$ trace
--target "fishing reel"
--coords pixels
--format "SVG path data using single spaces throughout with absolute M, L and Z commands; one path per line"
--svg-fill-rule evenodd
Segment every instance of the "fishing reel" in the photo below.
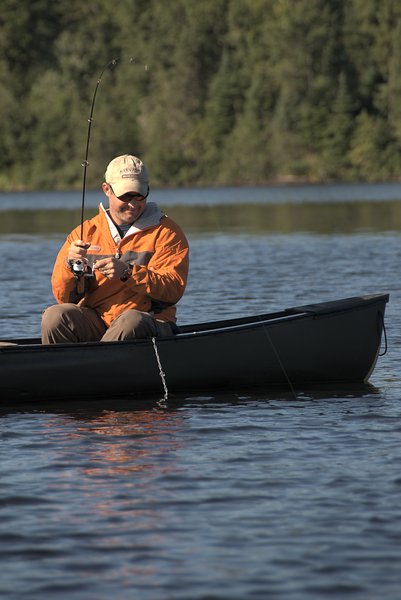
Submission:
M 79 278 L 83 276 L 85 273 L 86 269 L 86 265 L 84 261 L 80 259 L 77 259 L 73 261 L 72 260 L 71 269 L 75 276 Z
M 89 277 L 93 276 L 92 270 L 87 261 L 80 259 L 77 259 L 69 261 L 70 268 L 76 278 L 79 279 L 82 277 Z

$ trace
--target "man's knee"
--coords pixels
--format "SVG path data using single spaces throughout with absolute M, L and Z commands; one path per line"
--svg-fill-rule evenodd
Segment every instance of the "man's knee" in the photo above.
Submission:
M 72 343 L 84 341 L 98 341 L 104 333 L 105 327 L 101 320 L 92 309 L 78 307 L 77 305 L 70 303 L 64 303 L 62 304 L 52 305 L 45 310 L 42 316 L 42 343 Z
M 152 326 L 153 325 L 151 321 L 152 317 L 147 313 L 133 309 L 124 312 L 117 317 L 103 336 L 101 341 L 113 341 L 131 339 L 140 339 L 148 337 L 152 337 L 155 333 Z
M 57 304 L 48 307 L 43 311 L 42 316 L 42 328 L 51 329 L 58 326 L 65 316 L 70 312 L 76 309 L 76 305 L 72 304 Z
M 138 332 L 148 329 L 152 327 L 152 317 L 147 313 L 137 310 L 134 309 L 123 312 L 118 318 L 117 321 L 118 326 L 128 333 L 131 331 Z
M 171 326 L 167 323 L 159 323 L 148 313 L 133 309 L 124 312 L 116 318 L 101 340 L 104 341 L 110 341 L 130 339 L 142 339 L 152 337 L 161 337 L 172 334 Z

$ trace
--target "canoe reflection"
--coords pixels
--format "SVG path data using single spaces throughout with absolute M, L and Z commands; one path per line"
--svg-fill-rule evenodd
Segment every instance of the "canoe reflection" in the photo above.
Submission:
M 178 413 L 155 409 L 151 410 L 121 412 L 107 411 L 100 415 L 90 418 L 80 415 L 73 416 L 80 421 L 75 432 L 75 437 L 81 438 L 81 447 L 86 449 L 86 459 L 82 469 L 85 474 L 92 477 L 103 478 L 152 470 L 156 468 L 162 473 L 167 473 L 175 469 L 172 464 L 161 460 L 182 446 L 182 436 L 178 435 L 184 424 L 184 418 Z M 131 480 L 133 486 L 136 480 Z

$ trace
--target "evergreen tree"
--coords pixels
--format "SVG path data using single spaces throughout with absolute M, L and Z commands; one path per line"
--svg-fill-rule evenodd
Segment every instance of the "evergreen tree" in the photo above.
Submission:
M 88 186 L 99 187 L 105 166 L 113 155 L 128 152 L 139 154 L 148 163 L 154 184 L 166 185 L 260 183 L 275 179 L 304 178 L 312 181 L 345 178 L 387 179 L 399 177 L 401 148 L 401 4 L 396 0 L 190 0 L 123 0 L 114 4 L 106 0 L 58 0 L 3 0 L 0 15 L 0 183 L 1 189 L 80 187 L 91 101 L 100 74 L 105 68 L 96 99 L 89 158 Z M 112 59 L 118 59 L 115 68 L 109 65 Z

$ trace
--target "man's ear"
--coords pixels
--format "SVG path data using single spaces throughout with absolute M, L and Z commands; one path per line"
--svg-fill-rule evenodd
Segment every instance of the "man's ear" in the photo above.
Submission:
M 112 192 L 112 188 L 111 187 L 108 183 L 104 182 L 102 184 L 102 189 L 105 195 L 109 197 Z

